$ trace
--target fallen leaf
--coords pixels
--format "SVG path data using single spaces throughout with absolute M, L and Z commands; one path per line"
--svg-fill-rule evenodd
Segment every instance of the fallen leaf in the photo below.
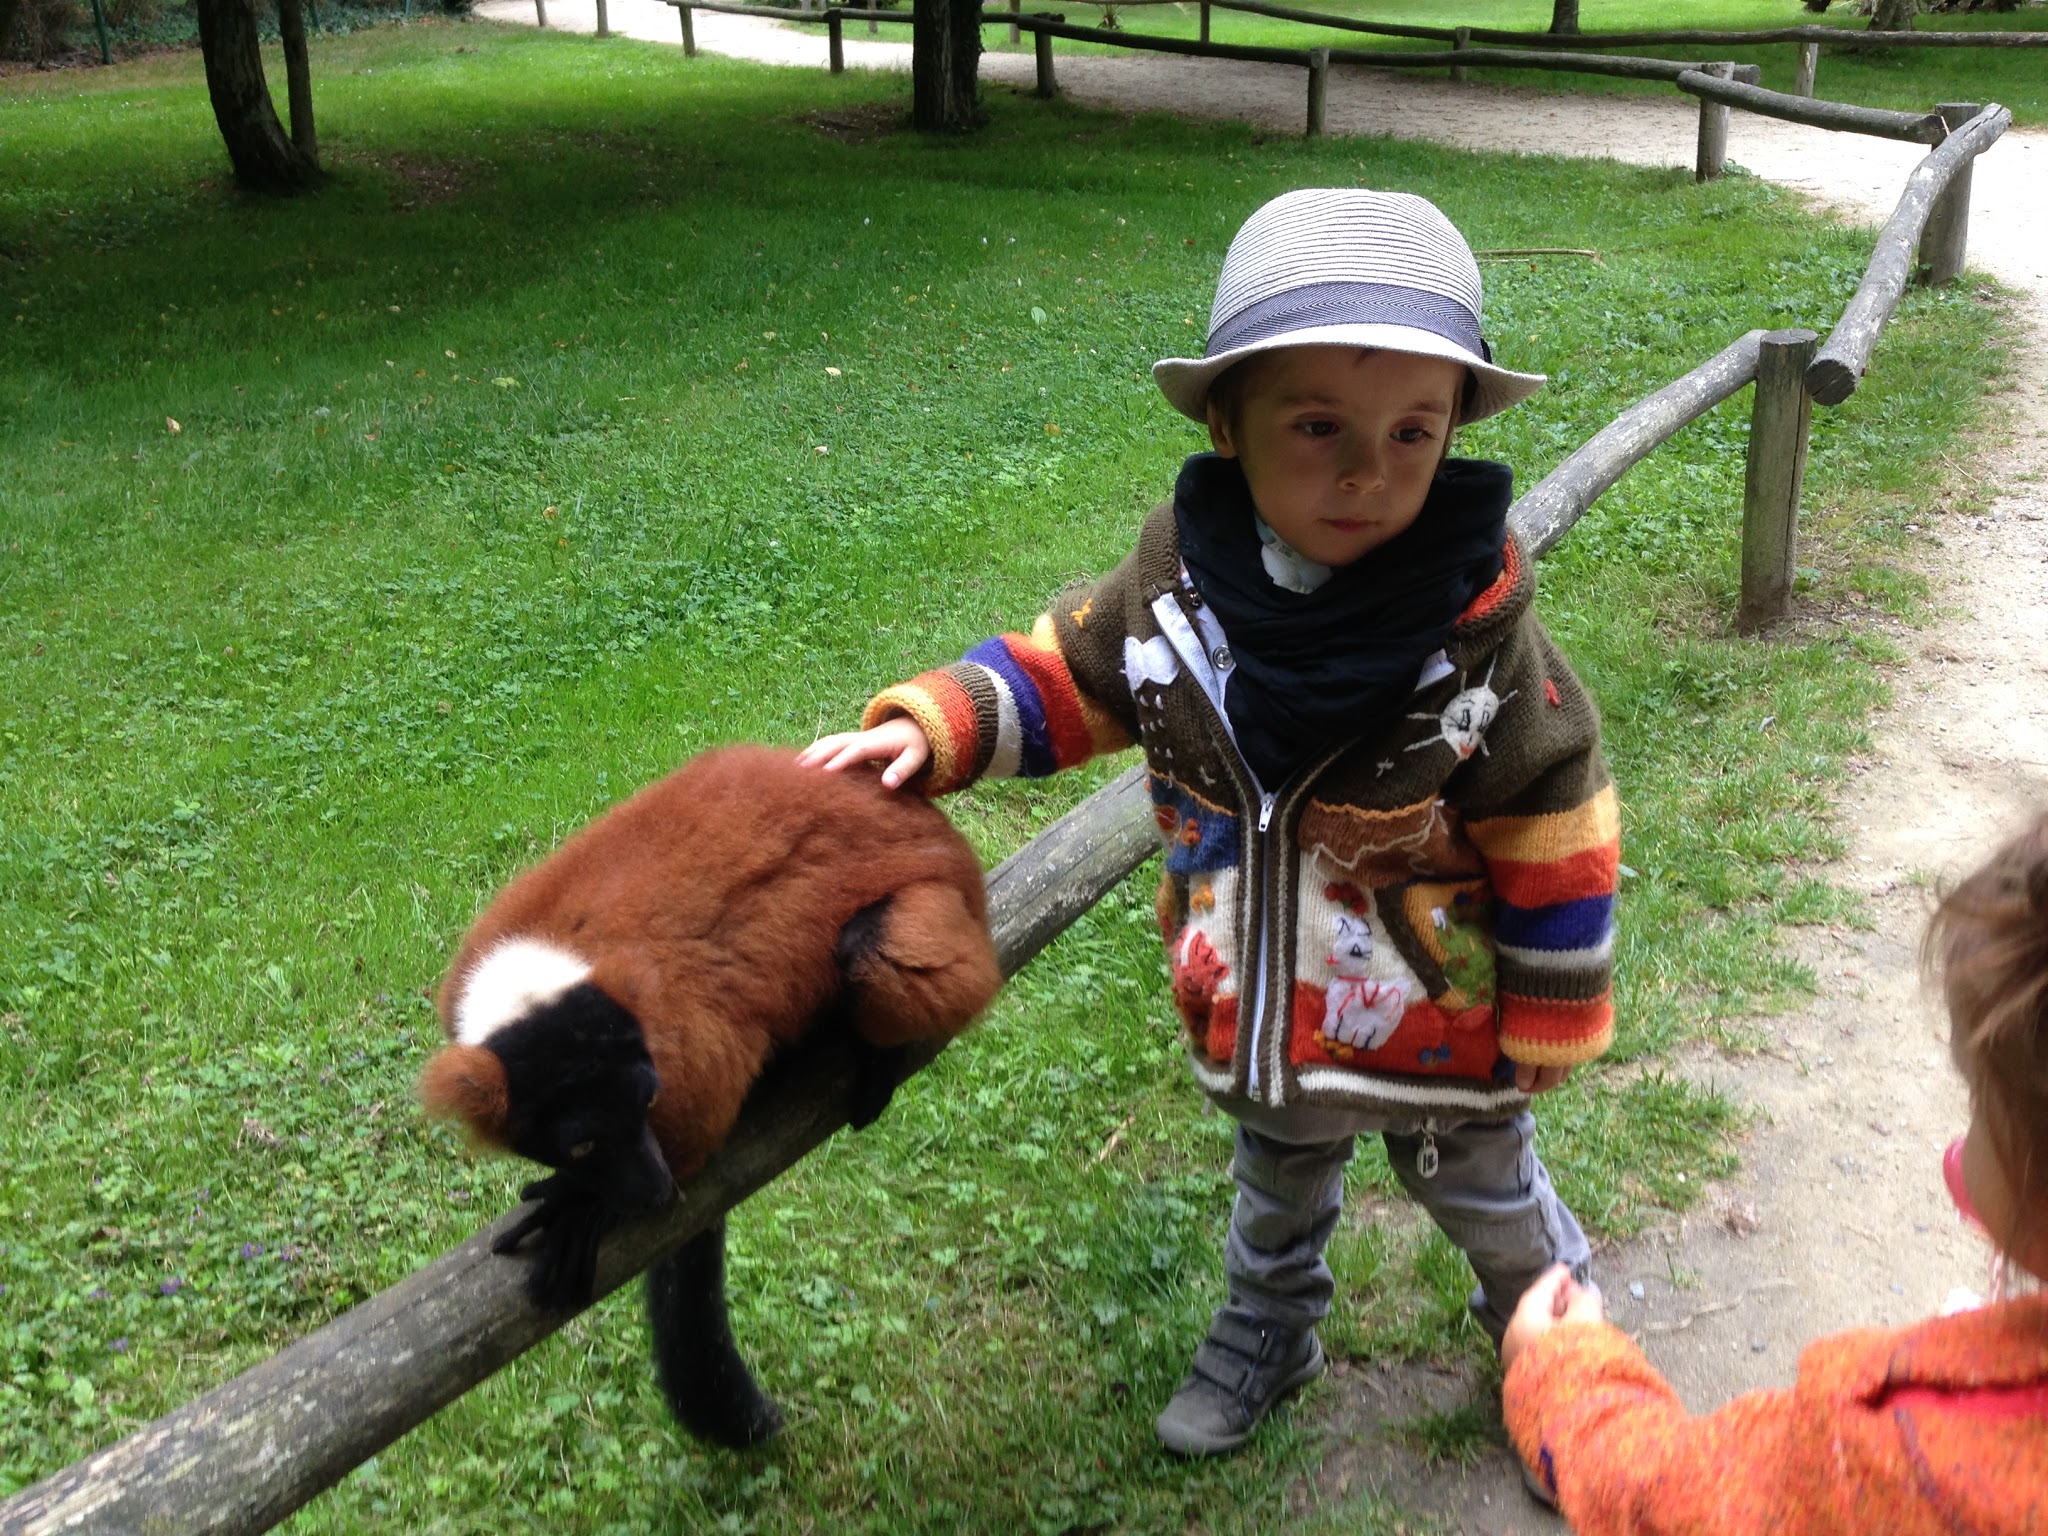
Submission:
M 510 388 L 518 386 L 518 381 L 515 377 L 507 376 L 498 376 L 493 379 L 493 383 L 499 388 Z
M 824 371 L 828 377 L 837 378 L 842 377 L 842 372 L 838 367 L 826 366 Z
M 1060 426 L 1054 423 L 1046 423 L 1044 428 L 1045 434 L 1056 436 L 1061 435 L 1062 430 Z
M 815 446 L 814 453 L 819 456 L 827 456 L 829 453 L 829 446 L 822 444 Z
M 182 431 L 182 427 L 176 419 L 166 416 L 165 421 L 166 431 L 171 435 L 179 435 Z

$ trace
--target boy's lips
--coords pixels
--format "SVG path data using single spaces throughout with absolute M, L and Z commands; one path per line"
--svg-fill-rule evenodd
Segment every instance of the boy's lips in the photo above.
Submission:
M 1348 533 L 1362 531 L 1369 526 L 1368 520 L 1363 518 L 1344 518 L 1342 519 L 1324 519 L 1326 526 L 1341 532 Z

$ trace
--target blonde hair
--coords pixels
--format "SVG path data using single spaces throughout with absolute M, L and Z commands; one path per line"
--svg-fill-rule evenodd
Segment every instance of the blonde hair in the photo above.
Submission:
M 1998 1236 L 2016 1245 L 2048 1215 L 2048 814 L 2044 814 L 1941 897 L 1922 945 L 1922 964 L 1939 982 L 1951 1020 L 1950 1054 L 1968 1086 L 2015 1201 L 2015 1232 Z

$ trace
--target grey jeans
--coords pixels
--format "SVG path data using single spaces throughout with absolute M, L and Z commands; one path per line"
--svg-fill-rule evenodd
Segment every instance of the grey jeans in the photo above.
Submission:
M 1581 1281 L 1589 1280 L 1590 1248 L 1578 1223 L 1558 1198 L 1534 1147 L 1534 1118 L 1525 1111 L 1508 1120 L 1467 1122 L 1431 1135 L 1384 1132 L 1388 1160 L 1403 1185 L 1470 1261 L 1479 1282 L 1469 1301 L 1475 1319 L 1498 1344 L 1521 1294 L 1551 1263 L 1564 1262 Z M 1314 1326 L 1329 1311 L 1335 1284 L 1323 1254 L 1341 1212 L 1344 1168 L 1353 1155 L 1355 1136 L 1308 1143 L 1291 1143 L 1239 1124 L 1233 1170 L 1238 1189 L 1225 1258 L 1231 1308 L 1293 1329 Z

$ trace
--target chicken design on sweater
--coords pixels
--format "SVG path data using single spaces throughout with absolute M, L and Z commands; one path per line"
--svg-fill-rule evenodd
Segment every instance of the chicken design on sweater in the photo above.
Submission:
M 1468 606 L 1392 728 L 1333 743 L 1282 786 L 1260 785 L 1235 747 L 1221 701 L 1231 666 L 1228 640 L 1185 578 L 1170 506 L 1147 517 L 1135 552 L 1102 580 L 1065 592 L 1029 633 L 982 642 L 960 662 L 887 689 L 868 704 L 865 724 L 906 713 L 931 741 L 924 790 L 946 794 L 984 777 L 1048 774 L 1134 743 L 1142 745 L 1166 861 L 1158 911 L 1196 1076 L 1207 1089 L 1274 1105 L 1320 1101 L 1423 1116 L 1513 1113 L 1525 1100 L 1513 1084 L 1514 1064 L 1565 1065 L 1596 1058 L 1611 1040 L 1612 914 L 1619 859 L 1619 807 L 1599 751 L 1597 713 L 1531 610 L 1535 573 L 1511 536 L 1501 576 Z

